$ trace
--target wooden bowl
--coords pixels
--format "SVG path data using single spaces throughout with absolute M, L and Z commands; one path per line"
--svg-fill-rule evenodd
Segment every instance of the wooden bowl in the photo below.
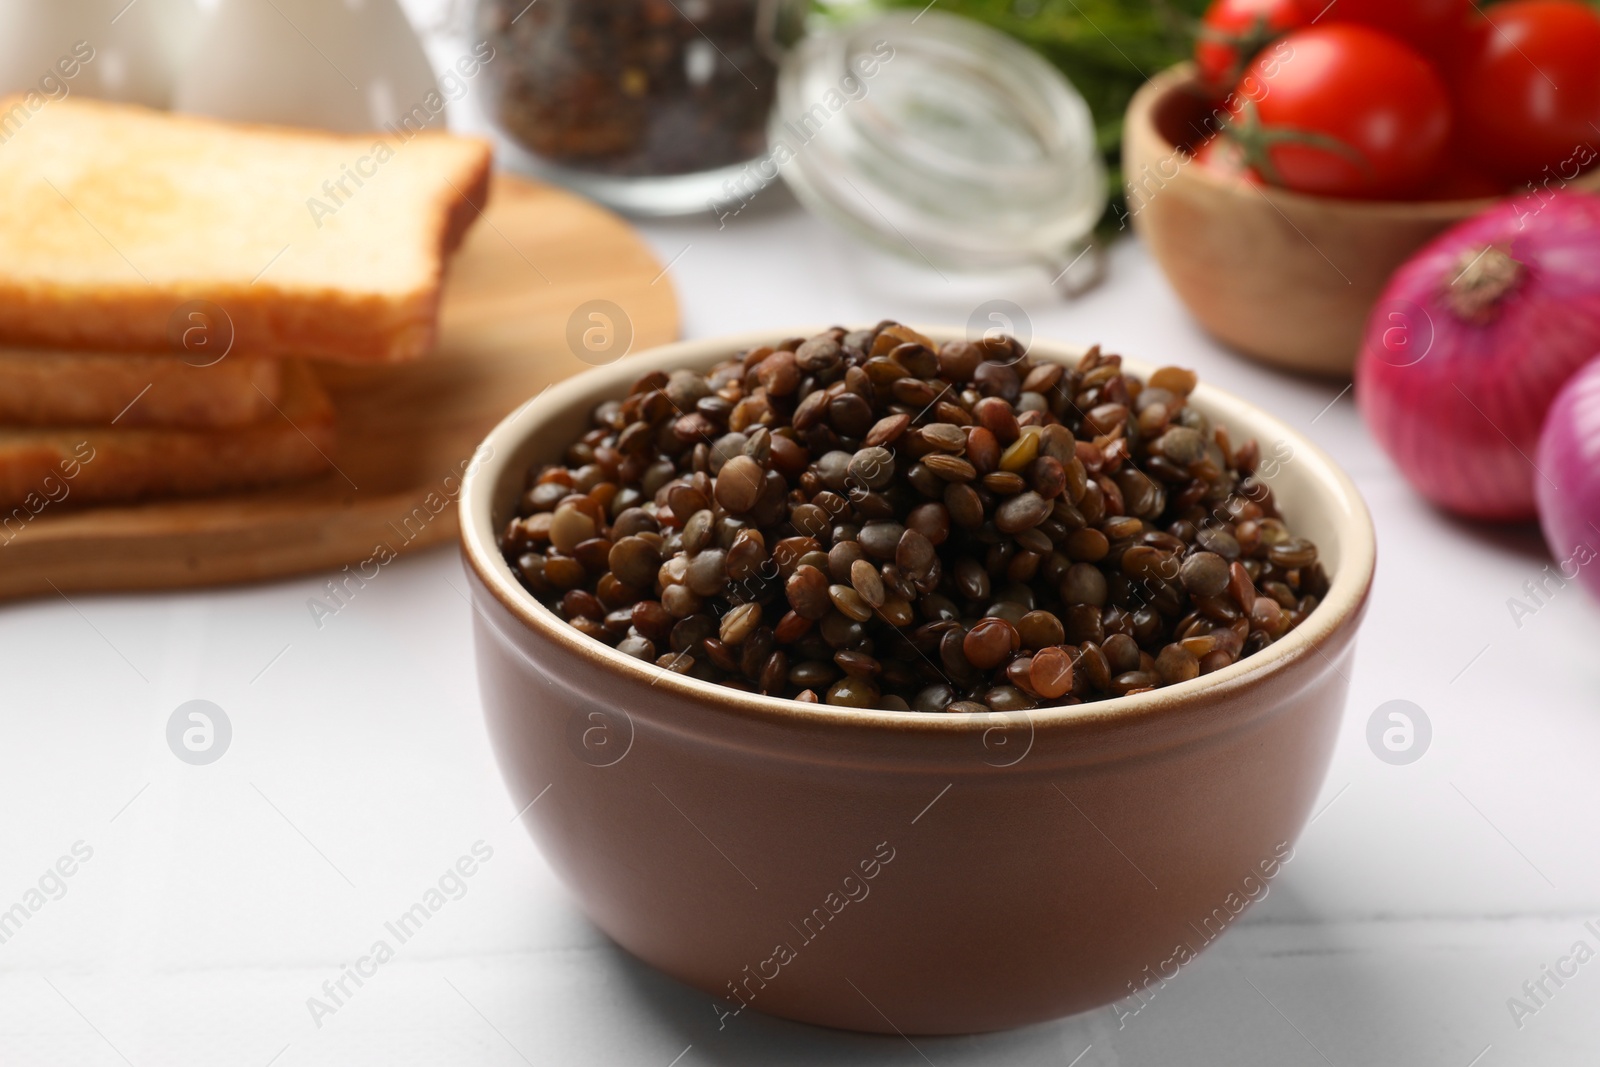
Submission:
M 1300 626 L 1267 648 L 1215 673 L 1141 695 L 1022 713 L 942 714 L 841 709 L 745 693 L 663 670 L 586 637 L 524 590 L 496 548 L 496 534 L 514 511 L 529 463 L 554 459 L 589 426 L 589 412 L 648 372 L 708 367 L 754 345 L 815 332 L 795 329 L 675 344 L 559 382 L 504 421 L 481 446 L 460 497 L 462 543 L 472 595 L 479 686 L 492 745 L 521 820 L 594 923 L 630 952 L 705 993 L 705 1022 L 737 1027 L 746 1008 L 822 1025 L 880 1033 L 963 1033 L 1018 1026 L 1124 999 L 1127 1012 L 1156 973 L 1168 976 L 1226 930 L 1293 853 L 1292 842 L 1310 815 L 1338 734 L 1354 644 L 1373 573 L 1375 548 L 1369 515 L 1350 480 L 1304 436 L 1258 409 L 1202 383 L 1191 403 L 1241 440 L 1252 436 L 1286 458 L 1270 480 L 1275 498 L 1296 529 L 1314 540 L 1333 578 L 1329 593 Z M 1034 358 L 1075 361 L 1081 350 L 1035 342 Z
M 1224 343 L 1258 360 L 1297 371 L 1347 377 L 1353 369 L 1368 316 L 1392 272 L 1437 233 L 1490 207 L 1497 198 L 1445 201 L 1378 202 L 1310 196 L 1264 187 L 1199 166 L 1188 153 L 1214 106 L 1196 90 L 1192 65 L 1185 62 L 1156 76 L 1137 92 L 1127 111 L 1123 155 L 1131 221 L 1182 300 L 1207 331 Z M 1600 172 L 1591 172 L 1570 183 L 1575 188 L 1600 189 Z M 1521 193 L 1537 208 L 1537 195 L 1530 189 Z

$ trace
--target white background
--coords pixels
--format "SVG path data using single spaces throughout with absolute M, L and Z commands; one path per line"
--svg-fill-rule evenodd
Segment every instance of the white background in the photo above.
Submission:
M 1341 386 L 1282 376 L 1227 353 L 1202 336 L 1137 243 L 1116 247 L 1109 284 L 1074 304 L 1057 301 L 1038 279 L 951 280 L 896 265 L 833 234 L 776 192 L 723 231 L 709 217 L 640 226 L 680 296 L 686 337 L 795 324 L 900 320 L 961 325 L 979 301 L 1002 296 L 1026 308 L 1034 333 L 1183 365 L 1281 415 L 1329 450 L 1357 480 L 1377 520 L 1380 565 L 1339 745 L 1318 813 L 1268 898 L 1122 1028 L 1109 1010 L 996 1036 L 907 1041 L 822 1031 L 747 1013 L 720 1033 L 708 999 L 635 963 L 590 927 L 512 818 L 530 798 L 507 796 L 491 759 L 479 713 L 461 564 L 450 547 L 395 563 L 319 630 L 306 606 L 324 578 L 174 595 L 53 598 L 0 608 L 0 910 L 15 902 L 81 840 L 94 854 L 0 951 L 0 1064 L 22 1065 L 581 1064 L 988 1064 L 1483 1065 L 1592 1063 L 1600 1049 L 1600 960 L 1588 963 L 1518 1028 L 1506 1003 L 1581 938 L 1600 948 L 1583 923 L 1600 919 L 1600 610 L 1574 585 L 1516 626 L 1506 604 L 1549 562 L 1535 532 L 1464 526 L 1421 504 L 1374 446 Z M 336 1014 L 315 1025 L 305 1003 L 479 840 L 495 851 L 455 900 Z M 172 756 L 164 730 L 175 707 L 198 697 L 225 708 L 235 737 L 218 764 L 192 768 Z M 1368 716 L 1390 699 L 1415 701 L 1432 721 L 1427 755 L 1407 767 L 1380 762 L 1365 741 Z

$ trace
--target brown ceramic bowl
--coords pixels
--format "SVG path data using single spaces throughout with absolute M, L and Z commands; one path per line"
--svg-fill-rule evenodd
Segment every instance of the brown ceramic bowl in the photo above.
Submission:
M 1259 360 L 1301 372 L 1348 377 L 1355 363 L 1367 318 L 1392 272 L 1437 233 L 1492 206 L 1496 199 L 1384 202 L 1315 197 L 1257 185 L 1195 165 L 1187 151 L 1214 106 L 1196 90 L 1192 64 L 1181 64 L 1153 78 L 1134 96 L 1126 115 L 1123 155 L 1131 221 L 1185 305 L 1207 331 L 1226 344 Z M 1599 169 L 1574 179 L 1574 188 L 1600 189 Z
M 1335 742 L 1354 645 L 1374 568 L 1374 530 L 1357 490 L 1328 457 L 1287 425 L 1204 384 L 1192 400 L 1241 439 L 1254 434 L 1266 455 L 1288 456 L 1270 484 L 1295 529 L 1315 540 L 1334 579 L 1326 600 L 1286 639 L 1218 673 L 1143 695 L 1024 714 L 946 715 L 845 710 L 752 695 L 670 673 L 586 638 L 526 593 L 496 550 L 496 532 L 512 514 L 530 463 L 555 459 L 586 428 L 590 410 L 653 369 L 704 368 L 745 348 L 806 332 L 791 330 L 660 347 L 558 384 L 511 415 L 489 437 L 460 495 L 463 550 L 473 592 L 479 681 L 490 735 L 511 794 L 536 842 L 594 923 L 636 956 L 707 994 L 707 1009 L 735 1027 L 740 1006 L 830 1027 L 911 1034 L 972 1032 L 1019 1026 L 1123 999 L 1222 932 L 1283 862 L 1317 795 Z M 1075 349 L 1035 342 L 1034 357 L 1075 359 Z

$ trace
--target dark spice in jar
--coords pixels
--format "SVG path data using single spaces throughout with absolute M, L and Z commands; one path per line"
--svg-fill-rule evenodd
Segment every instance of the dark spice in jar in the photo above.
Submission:
M 480 5 L 480 26 L 495 54 L 483 69 L 494 90 L 490 110 L 506 133 L 542 159 L 577 170 L 620 177 L 688 174 L 736 164 L 758 157 L 766 148 L 766 124 L 773 100 L 777 69 L 758 42 L 758 0 L 539 0 L 490 0 Z
M 1212 673 L 1279 640 L 1313 611 L 1329 587 L 1314 544 L 1290 530 L 1254 469 L 1260 453 L 1254 442 L 1236 443 L 1189 402 L 1194 373 L 1166 366 L 1146 383 L 1122 371 L 1120 357 L 1091 350 L 1072 367 L 1033 359 L 1010 337 L 939 344 L 901 324 L 887 322 L 754 348 L 707 371 L 647 374 L 624 397 L 598 405 L 588 430 L 557 463 L 536 467 L 499 544 L 526 588 L 587 635 L 668 670 L 748 691 L 843 707 L 961 713 L 1069 705 L 1147 691 Z

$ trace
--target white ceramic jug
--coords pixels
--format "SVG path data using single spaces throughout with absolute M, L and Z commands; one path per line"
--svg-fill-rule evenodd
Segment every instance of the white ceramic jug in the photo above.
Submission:
M 195 41 L 202 18 L 193 0 L 139 0 L 131 5 L 125 0 L 3 0 L 0 4 L 0 93 L 33 91 L 54 99 L 75 93 L 166 108 L 170 104 L 174 82 Z
M 409 126 L 443 127 L 445 105 L 424 49 L 396 0 L 220 0 L 203 32 L 191 63 L 179 82 L 174 105 L 176 110 L 234 120 L 320 127 L 345 132 L 372 130 L 404 121 Z

